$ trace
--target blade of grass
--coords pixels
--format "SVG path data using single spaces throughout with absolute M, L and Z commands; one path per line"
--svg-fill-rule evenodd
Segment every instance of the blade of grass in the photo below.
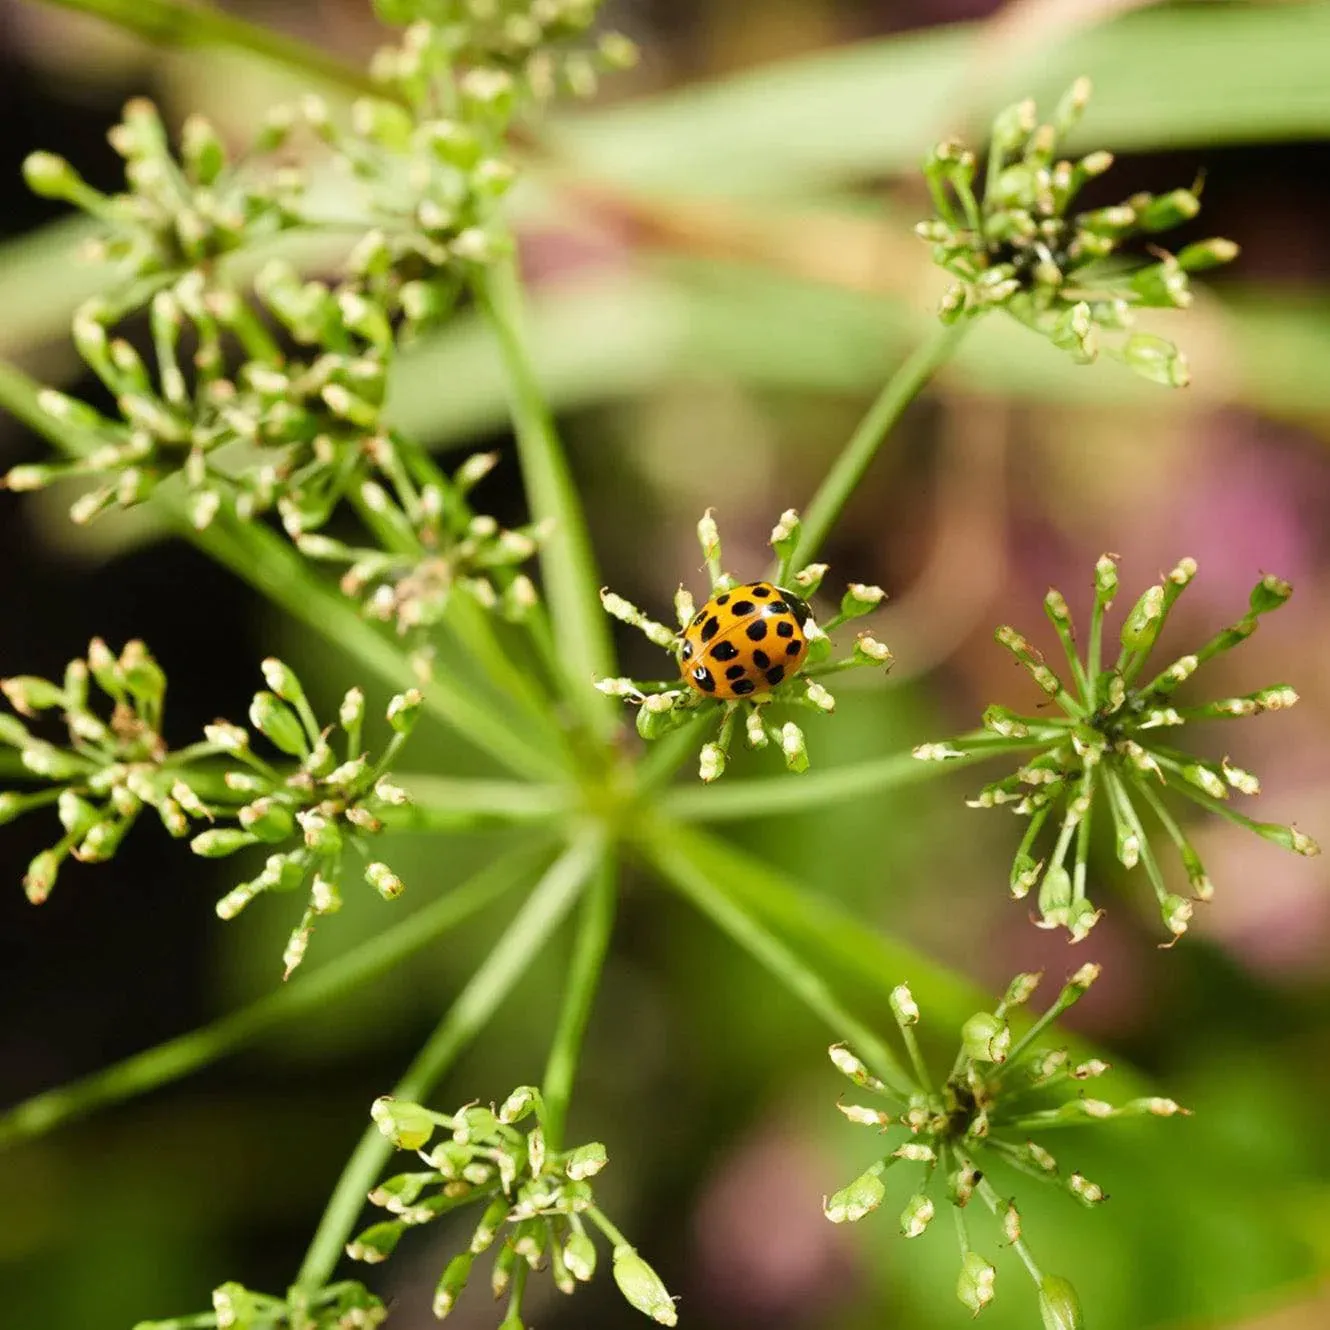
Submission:
M 187 4 L 180 0 L 40 0 L 46 6 L 76 11 L 105 21 L 157 45 L 175 48 L 227 47 L 243 51 L 322 83 L 352 94 L 372 93 L 384 97 L 384 91 L 363 71 L 322 50 L 258 24 L 254 24 L 211 5 Z
M 391 1093 L 392 1097 L 416 1102 L 426 1096 L 462 1050 L 476 1037 L 562 920 L 603 857 L 603 840 L 598 830 L 588 831 L 572 843 L 541 879 L 507 929 L 448 1010 Z M 365 1131 L 337 1183 L 295 1281 L 295 1288 L 309 1295 L 326 1284 L 353 1229 L 368 1192 L 394 1149 L 391 1143 L 372 1123 Z
M 32 1097 L 0 1115 L 0 1149 L 33 1138 L 67 1122 L 177 1080 L 258 1039 L 267 1032 L 312 1010 L 319 1010 L 396 967 L 472 915 L 485 908 L 533 872 L 539 859 L 548 857 L 548 850 L 524 846 L 494 861 L 470 879 L 344 955 L 299 976 L 267 996 L 208 1025 L 162 1043 L 83 1078 Z
M 489 266 L 480 278 L 479 293 L 488 314 L 506 371 L 507 389 L 531 518 L 552 525 L 541 546 L 540 559 L 556 640 L 565 663 L 571 700 L 597 736 L 607 738 L 618 727 L 612 701 L 591 688 L 593 678 L 614 675 L 614 654 L 608 620 L 599 603 L 600 577 L 581 505 L 564 452 L 533 367 L 527 342 L 526 313 L 515 259 L 507 257 Z

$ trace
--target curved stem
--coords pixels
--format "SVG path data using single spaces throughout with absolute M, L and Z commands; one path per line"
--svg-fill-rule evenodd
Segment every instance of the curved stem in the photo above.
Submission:
M 477 1035 L 526 970 L 532 959 L 558 926 L 604 852 L 600 831 L 591 829 L 575 840 L 538 883 L 513 921 L 461 992 L 393 1090 L 393 1097 L 415 1101 L 425 1097 L 456 1057 Z M 327 1282 L 361 1211 L 365 1197 L 394 1148 L 372 1123 L 366 1130 L 342 1172 L 299 1271 L 294 1288 L 310 1295 Z
M 613 928 L 616 902 L 616 866 L 613 856 L 607 852 L 583 899 L 575 943 L 556 1031 L 545 1068 L 542 1091 L 545 1107 L 545 1135 L 550 1150 L 561 1150 L 564 1125 L 583 1040 Z
M 0 1116 L 0 1148 L 40 1135 L 63 1123 L 179 1079 L 254 1040 L 270 1030 L 309 1011 L 319 1009 L 389 970 L 492 902 L 535 867 L 535 854 L 529 845 L 502 857 L 460 886 L 350 952 L 300 977 L 265 997 L 202 1028 L 167 1041 L 81 1079 L 30 1098 Z
M 596 735 L 606 739 L 616 727 L 613 703 L 592 689 L 592 679 L 615 674 L 615 660 L 608 620 L 599 602 L 600 577 L 578 494 L 560 441 L 533 368 L 526 338 L 524 302 L 515 258 L 503 257 L 484 270 L 477 288 L 496 337 L 506 373 L 511 412 L 532 521 L 550 521 L 552 528 L 541 545 L 540 560 L 557 642 L 564 664 L 571 699 Z
M 812 561 L 859 484 L 888 433 L 937 370 L 949 358 L 969 325 L 965 320 L 949 325 L 939 325 L 925 342 L 921 342 L 886 383 L 803 512 L 800 536 L 789 563 L 796 570 Z
M 368 75 L 323 51 L 261 25 L 250 23 L 219 8 L 182 3 L 178 0 L 43 0 L 45 4 L 93 15 L 159 45 L 181 48 L 219 46 L 242 50 L 347 92 L 384 94 Z
M 889 1088 L 907 1099 L 915 1090 L 908 1072 L 872 1029 L 846 1010 L 825 979 L 807 961 L 767 928 L 736 898 L 724 873 L 715 872 L 715 862 L 681 826 L 660 824 L 648 831 L 642 847 L 659 872 L 686 897 L 825 1022 L 837 1037 L 845 1039 Z

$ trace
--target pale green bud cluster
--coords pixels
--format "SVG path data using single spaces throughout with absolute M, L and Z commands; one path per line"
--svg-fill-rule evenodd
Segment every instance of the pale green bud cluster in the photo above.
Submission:
M 435 1289 L 434 1316 L 446 1318 L 469 1281 L 477 1258 L 496 1247 L 489 1282 L 495 1297 L 509 1296 L 506 1325 L 519 1325 L 525 1278 L 514 1278 L 520 1266 L 529 1272 L 549 1267 L 556 1288 L 566 1294 L 595 1276 L 598 1250 L 587 1229 L 596 1228 L 612 1243 L 614 1279 L 630 1304 L 660 1324 L 675 1325 L 674 1304 L 657 1275 L 598 1209 L 590 1182 L 608 1163 L 604 1146 L 595 1142 L 564 1150 L 549 1149 L 544 1102 L 538 1089 L 523 1085 L 496 1108 L 470 1104 L 449 1115 L 386 1097 L 375 1102 L 370 1114 L 382 1133 L 399 1149 L 415 1151 L 426 1168 L 388 1177 L 369 1194 L 370 1201 L 393 1216 L 366 1228 L 346 1246 L 352 1259 L 376 1263 L 389 1257 L 405 1231 L 470 1205 L 481 1211 L 466 1248 L 447 1263 Z
M 1021 633 L 1004 625 L 995 634 L 1062 714 L 1020 715 L 996 704 L 984 711 L 982 731 L 914 749 L 917 759 L 942 761 L 992 753 L 1022 753 L 1023 764 L 1014 774 L 985 786 L 969 803 L 973 807 L 1005 807 L 1029 821 L 1009 874 L 1011 894 L 1020 900 L 1036 892 L 1039 926 L 1066 928 L 1074 941 L 1084 938 L 1102 914 L 1089 899 L 1090 835 L 1096 809 L 1112 828 L 1117 859 L 1127 871 L 1143 865 L 1171 942 L 1185 934 L 1198 903 L 1210 900 L 1214 889 L 1188 834 L 1172 813 L 1165 794 L 1183 798 L 1301 856 L 1320 853 L 1316 841 L 1294 828 L 1255 820 L 1231 807 L 1231 795 L 1258 795 L 1260 779 L 1227 758 L 1218 761 L 1189 755 L 1175 746 L 1179 730 L 1191 721 L 1234 718 L 1284 710 L 1297 702 L 1297 692 L 1282 683 L 1242 696 L 1187 706 L 1175 695 L 1203 663 L 1243 643 L 1257 629 L 1260 617 L 1281 607 L 1293 593 L 1290 584 L 1268 574 L 1255 585 L 1241 619 L 1154 673 L 1145 668 L 1173 605 L 1198 572 L 1195 560 L 1186 557 L 1139 597 L 1120 627 L 1116 660 L 1104 660 L 1104 617 L 1119 592 L 1114 556 L 1104 555 L 1097 564 L 1089 636 L 1082 656 L 1066 599 L 1054 589 L 1045 597 L 1045 610 L 1063 650 L 1068 672 L 1064 681 Z M 1187 898 L 1168 890 L 1153 843 L 1160 833 L 1181 858 L 1192 894 Z M 1045 827 L 1058 828 L 1047 853 L 1038 849 Z
M 1042 1273 L 1025 1240 L 1020 1212 L 1010 1198 L 999 1197 L 987 1175 L 995 1161 L 1062 1188 L 1083 1205 L 1095 1207 L 1107 1199 L 1101 1187 L 1075 1170 L 1064 1173 L 1053 1155 L 1031 1138 L 1032 1133 L 1073 1123 L 1088 1124 L 1123 1117 L 1172 1117 L 1187 1112 L 1169 1098 L 1145 1097 L 1118 1106 L 1082 1095 L 1080 1083 L 1108 1072 L 1108 1065 L 1096 1059 L 1074 1065 L 1066 1049 L 1040 1045 L 1039 1036 L 1083 996 L 1098 977 L 1100 967 L 1086 964 L 1069 977 L 1051 1006 L 1034 1022 L 1013 1020 L 1012 1013 L 1031 999 L 1042 977 L 1038 972 L 1015 975 L 995 1009 L 974 1013 L 961 1026 L 959 1051 L 945 1080 L 931 1078 L 915 1033 L 921 1012 L 907 984 L 894 988 L 889 1001 L 914 1075 L 898 1071 L 884 1080 L 843 1044 L 828 1050 L 833 1064 L 857 1089 L 870 1091 L 882 1105 L 837 1104 L 848 1121 L 873 1128 L 884 1139 L 879 1157 L 848 1185 L 825 1199 L 824 1212 L 832 1223 L 857 1222 L 886 1204 L 893 1169 L 913 1172 L 899 1220 L 902 1236 L 915 1239 L 926 1231 L 944 1204 L 952 1209 L 960 1250 L 956 1296 L 975 1315 L 995 1298 L 997 1269 L 971 1242 L 969 1217 L 976 1196 L 993 1219 L 1000 1243 L 1015 1248 L 1035 1284 L 1045 1325 L 1053 1330 L 1081 1330 L 1083 1323 L 1075 1291 L 1064 1279 Z
M 1175 255 L 1158 248 L 1157 236 L 1195 218 L 1200 209 L 1199 185 L 1159 195 L 1140 193 L 1116 205 L 1077 212 L 1074 204 L 1083 187 L 1112 167 L 1112 154 L 1096 150 L 1074 161 L 1058 157 L 1059 144 L 1079 121 L 1091 94 L 1089 80 L 1081 78 L 1063 96 L 1048 123 L 1040 123 L 1034 103 L 1028 100 L 1004 109 L 993 122 L 982 184 L 975 154 L 954 140 L 937 145 L 925 161 L 924 172 L 937 214 L 916 227 L 916 233 L 932 246 L 934 261 L 959 280 L 943 295 L 940 314 L 948 322 L 1001 308 L 1083 364 L 1094 360 L 1102 348 L 1146 379 L 1176 388 L 1190 381 L 1185 358 L 1169 340 L 1133 328 L 1137 309 L 1186 309 L 1191 303 L 1190 274 L 1233 261 L 1239 249 L 1232 241 L 1215 238 L 1188 245 Z
M 373 1330 L 387 1319 L 388 1311 L 381 1300 L 357 1281 L 339 1281 L 309 1295 L 293 1292 L 285 1299 L 253 1291 L 236 1282 L 225 1283 L 213 1291 L 211 1317 L 194 1316 L 138 1323 L 133 1330 L 190 1330 L 203 1324 L 246 1330 Z
M 699 751 L 698 776 L 705 784 L 717 780 L 727 768 L 737 735 L 753 750 L 770 749 L 780 754 L 788 770 L 799 774 L 810 767 L 804 730 L 793 720 L 778 723 L 769 716 L 773 706 L 790 706 L 824 714 L 835 712 L 836 699 L 821 679 L 858 666 L 889 669 L 894 660 L 889 648 L 866 632 L 858 634 L 848 655 L 833 661 L 830 634 L 848 622 L 874 612 L 886 598 L 882 588 L 855 583 L 845 590 L 838 611 L 821 624 L 810 618 L 801 626 L 809 646 L 801 669 L 773 687 L 749 697 L 726 699 L 704 696 L 684 681 L 654 681 L 614 678 L 596 680 L 595 686 L 606 695 L 622 698 L 635 707 L 638 734 L 649 742 L 697 721 L 706 734 Z M 629 601 L 605 588 L 601 593 L 602 605 L 608 615 L 642 632 L 652 644 L 669 652 L 681 676 L 683 636 L 699 608 L 693 594 L 681 586 L 675 597 L 676 630 L 652 618 Z M 789 565 L 802 529 L 796 510 L 785 510 L 771 533 L 770 544 L 776 558 L 775 585 L 788 588 L 802 599 L 818 592 L 828 566 L 816 563 L 794 572 Z M 711 597 L 737 586 L 737 579 L 724 571 L 720 529 L 710 509 L 697 524 L 698 542 L 710 576 Z

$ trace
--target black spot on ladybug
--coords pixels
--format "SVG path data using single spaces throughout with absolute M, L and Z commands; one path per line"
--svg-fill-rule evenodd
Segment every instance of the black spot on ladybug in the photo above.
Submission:
M 764 599 L 768 598 L 771 594 L 771 588 L 760 584 L 754 584 L 749 589 L 751 595 L 757 598 Z
M 795 625 L 790 621 L 784 620 L 776 624 L 776 632 L 779 637 L 784 638 L 789 638 L 793 636 L 795 629 Z
M 721 662 L 735 659 L 739 654 L 738 649 L 731 641 L 725 640 L 716 644 L 711 650 L 711 658 Z
M 693 647 L 691 642 L 685 642 L 682 649 L 682 659 L 686 661 L 692 657 L 693 653 Z
M 800 652 L 802 648 L 802 644 L 797 641 L 790 641 L 786 646 L 786 654 L 789 656 L 797 656 Z
M 746 673 L 745 667 L 741 664 L 736 664 L 727 668 L 726 673 L 726 678 L 731 680 L 742 679 Z
M 715 681 L 709 670 L 702 666 L 698 666 L 693 672 L 693 678 L 701 689 L 707 692 L 713 692 L 716 686 Z
M 763 621 L 758 621 L 748 625 L 746 632 L 746 636 L 753 641 L 762 641 L 767 635 L 767 626 Z
M 778 665 L 767 671 L 765 677 L 768 683 L 773 686 L 778 685 L 784 678 L 786 668 L 782 665 Z
M 764 670 L 770 666 L 771 662 L 770 657 L 763 651 L 759 649 L 753 652 L 753 661 L 758 668 Z
M 700 635 L 703 642 L 708 642 L 719 630 L 720 625 L 717 617 L 713 615 L 706 622 L 702 627 Z
M 733 608 L 733 613 L 738 617 L 746 617 L 751 615 L 755 612 L 756 607 L 752 601 L 746 600 L 735 601 Z
M 755 687 L 753 681 L 744 679 L 736 682 L 732 685 L 732 692 L 737 695 L 746 695 L 754 691 Z
M 701 624 L 706 616 L 706 610 L 699 611 L 692 621 L 692 626 L 696 627 L 697 625 Z
M 723 606 L 727 604 L 730 598 L 729 593 L 725 593 L 716 598 L 715 603 L 716 605 Z
M 788 613 L 789 609 L 788 605 L 782 601 L 774 601 L 766 608 L 766 612 L 772 615 Z

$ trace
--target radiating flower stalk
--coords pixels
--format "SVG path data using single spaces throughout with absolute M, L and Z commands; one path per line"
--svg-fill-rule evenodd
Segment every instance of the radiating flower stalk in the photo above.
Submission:
M 1075 1291 L 1066 1280 L 1043 1271 L 1026 1241 L 1017 1204 L 995 1188 L 990 1170 L 1022 1175 L 1062 1188 L 1087 1208 L 1105 1201 L 1104 1189 L 1077 1171 L 1067 1171 L 1035 1136 L 1060 1127 L 1093 1125 L 1130 1117 L 1170 1117 L 1188 1112 L 1169 1098 L 1144 1096 L 1117 1106 L 1084 1093 L 1083 1087 L 1111 1069 L 1098 1058 L 1075 1063 L 1065 1048 L 1045 1047 L 1039 1041 L 1046 1029 L 1085 994 L 1099 975 L 1098 965 L 1083 965 L 1067 981 L 1050 1007 L 1020 1035 L 1013 1028 L 1008 1015 L 1031 999 L 1042 977 L 1039 973 L 1017 974 L 994 1010 L 976 1013 L 962 1025 L 959 1051 L 945 1080 L 934 1079 L 926 1066 L 915 1031 L 921 1012 L 906 984 L 892 991 L 891 1006 L 914 1072 L 909 1097 L 885 1086 L 844 1044 L 831 1046 L 831 1062 L 858 1088 L 874 1094 L 883 1106 L 839 1102 L 840 1111 L 852 1122 L 874 1128 L 887 1138 L 881 1156 L 849 1185 L 825 1199 L 824 1212 L 833 1223 L 856 1222 L 880 1207 L 887 1197 L 886 1174 L 895 1167 L 916 1177 L 899 1219 L 905 1238 L 921 1236 L 943 1207 L 950 1208 L 961 1255 L 956 1297 L 977 1316 L 994 1298 L 998 1270 L 985 1254 L 985 1243 L 972 1241 L 970 1219 L 975 1210 L 988 1211 L 998 1243 L 1012 1248 L 1037 1289 L 1045 1325 L 1050 1330 L 1081 1330 L 1084 1324 Z
M 99 639 L 92 640 L 86 657 L 71 661 L 60 683 L 28 675 L 0 680 L 0 687 L 18 715 L 0 714 L 0 742 L 15 748 L 25 769 L 44 788 L 0 793 L 0 823 L 54 804 L 64 835 L 32 860 L 23 882 L 33 904 L 46 901 L 67 858 L 91 864 L 111 859 L 145 807 L 153 808 L 170 834 L 181 839 L 206 822 L 190 841 L 193 852 L 209 859 L 260 846 L 272 850 L 260 875 L 231 889 L 216 905 L 219 918 L 231 919 L 262 891 L 307 891 L 308 904 L 283 954 L 287 976 L 301 963 L 316 919 L 340 909 L 344 851 L 349 848 L 365 859 L 364 880 L 387 900 L 400 895 L 403 884 L 386 864 L 370 857 L 367 845 L 409 798 L 390 778 L 390 769 L 415 724 L 422 698 L 413 690 L 392 698 L 386 713 L 392 736 L 377 761 L 361 748 L 366 704 L 360 689 L 350 690 L 341 704 L 337 726 L 320 727 L 296 673 L 276 658 L 262 663 L 268 688 L 254 695 L 249 720 L 275 751 L 273 761 L 256 751 L 250 731 L 222 720 L 206 727 L 203 741 L 171 752 L 161 734 L 167 678 L 142 642 L 130 641 L 118 657 Z M 59 717 L 67 733 L 63 746 L 44 739 L 28 726 L 48 714 Z M 94 706 L 93 684 L 110 705 Z
M 1168 791 L 1300 855 L 1318 855 L 1318 843 L 1294 827 L 1254 820 L 1230 806 L 1230 794 L 1255 795 L 1261 790 L 1258 778 L 1226 758 L 1217 762 L 1190 754 L 1164 741 L 1190 721 L 1238 718 L 1287 709 L 1299 700 L 1294 688 L 1281 682 L 1242 696 L 1189 705 L 1179 701 L 1175 692 L 1208 661 L 1241 644 L 1256 631 L 1260 617 L 1281 607 L 1293 593 L 1290 584 L 1268 574 L 1252 589 L 1246 614 L 1191 653 L 1183 654 L 1155 673 L 1145 668 L 1171 609 L 1197 573 L 1196 561 L 1187 557 L 1140 596 L 1121 625 L 1117 658 L 1103 664 L 1104 619 L 1119 591 L 1115 557 L 1105 554 L 1096 565 L 1092 613 L 1084 660 L 1078 653 L 1072 617 L 1063 594 L 1050 588 L 1044 607 L 1062 645 L 1068 672 L 1064 681 L 1020 632 L 1003 625 L 995 634 L 1062 714 L 1022 715 L 997 704 L 986 709 L 980 731 L 914 749 L 916 759 L 942 762 L 968 755 L 1038 751 L 1012 775 L 983 787 L 970 807 L 1008 807 L 1029 822 L 1009 873 L 1011 894 L 1021 900 L 1037 887 L 1040 926 L 1067 928 L 1074 942 L 1084 938 L 1101 914 L 1088 897 L 1092 818 L 1096 808 L 1107 811 L 1119 862 L 1128 870 L 1143 865 L 1172 941 L 1186 932 L 1196 901 L 1209 901 L 1214 888 L 1192 843 L 1163 796 Z M 1190 899 L 1169 890 L 1142 813 L 1147 812 L 1182 859 L 1192 894 Z M 1051 852 L 1036 858 L 1041 832 L 1056 825 Z
M 236 1282 L 227 1282 L 213 1291 L 211 1312 L 159 1321 L 138 1322 L 133 1330 L 201 1330 L 205 1327 L 215 1327 L 219 1330 L 372 1330 L 387 1319 L 388 1311 L 381 1300 L 356 1281 L 339 1281 L 325 1287 L 310 1299 L 294 1291 L 285 1299 L 253 1291 Z
M 1112 167 L 1112 154 L 1096 150 L 1074 161 L 1058 157 L 1059 144 L 1079 121 L 1090 96 L 1090 80 L 1081 78 L 1065 93 L 1047 123 L 1040 123 L 1033 100 L 1026 100 L 1004 109 L 993 122 L 983 183 L 978 185 L 976 154 L 955 140 L 937 144 L 925 162 L 925 176 L 937 213 L 915 229 L 931 245 L 935 262 L 959 280 L 944 293 L 940 314 L 948 322 L 1001 309 L 1084 364 L 1094 360 L 1101 349 L 1144 377 L 1165 386 L 1182 387 L 1190 380 L 1186 359 L 1171 341 L 1134 328 L 1140 309 L 1184 309 L 1192 303 L 1190 275 L 1231 262 L 1239 253 L 1235 242 L 1217 237 L 1186 245 L 1175 255 L 1160 248 L 1155 238 L 1193 219 L 1200 211 L 1200 184 L 1162 194 L 1138 193 L 1116 205 L 1076 212 L 1074 203 L 1084 187 Z
M 741 731 L 749 748 L 780 751 L 789 771 L 806 772 L 810 763 L 803 729 L 792 719 L 779 724 L 770 717 L 771 708 L 788 706 L 825 714 L 835 711 L 835 698 L 820 680 L 856 667 L 890 668 L 893 658 L 887 647 L 866 632 L 859 634 L 849 654 L 833 661 L 830 634 L 848 622 L 874 612 L 886 596 L 880 587 L 852 583 L 843 594 L 838 611 L 821 624 L 809 616 L 800 626 L 807 643 L 807 655 L 797 672 L 751 696 L 725 699 L 705 695 L 686 682 L 684 633 L 699 612 L 691 593 L 681 585 L 674 598 L 678 631 L 656 621 L 619 595 L 602 589 L 601 599 L 607 614 L 641 631 L 649 641 L 671 654 L 682 678 L 668 681 L 643 681 L 624 677 L 599 679 L 596 687 L 637 707 L 636 728 L 643 739 L 654 740 L 692 723 L 714 736 L 705 740 L 699 754 L 699 779 L 709 783 L 723 775 L 736 734 Z M 817 562 L 792 572 L 789 561 L 798 541 L 801 526 L 796 511 L 787 509 L 773 530 L 770 542 L 777 559 L 773 583 L 796 605 L 818 593 L 829 566 Z M 717 524 L 709 509 L 698 524 L 698 537 L 710 576 L 710 597 L 724 596 L 738 585 L 738 579 L 723 570 L 721 540 Z
M 515 1089 L 498 1109 L 471 1103 L 448 1115 L 388 1097 L 375 1102 L 371 1114 L 382 1132 L 398 1149 L 415 1152 L 427 1168 L 388 1177 L 369 1194 L 370 1201 L 395 1216 L 366 1228 L 346 1246 L 351 1258 L 371 1263 L 387 1260 L 406 1231 L 468 1206 L 482 1211 L 466 1248 L 447 1263 L 438 1282 L 432 1304 L 435 1317 L 448 1317 L 471 1277 L 477 1259 L 497 1247 L 488 1280 L 495 1299 L 507 1298 L 503 1330 L 522 1330 L 522 1306 L 529 1274 L 548 1267 L 557 1290 L 568 1295 L 593 1278 L 599 1258 L 591 1230 L 598 1231 L 612 1246 L 612 1272 L 619 1289 L 632 1306 L 659 1324 L 676 1325 L 675 1304 L 660 1279 L 597 1205 L 590 1180 L 608 1163 L 604 1145 L 591 1143 L 566 1150 L 549 1150 L 543 1098 L 533 1086 Z

